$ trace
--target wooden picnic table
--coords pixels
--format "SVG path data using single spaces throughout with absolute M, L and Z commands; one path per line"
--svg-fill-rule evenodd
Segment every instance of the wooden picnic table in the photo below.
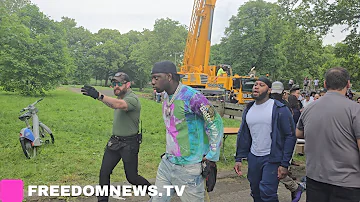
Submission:
M 228 127 L 224 128 L 223 144 L 222 147 L 223 145 L 223 157 L 226 162 L 225 149 L 225 142 L 228 136 L 231 135 L 237 135 L 239 130 L 239 128 L 235 127 Z

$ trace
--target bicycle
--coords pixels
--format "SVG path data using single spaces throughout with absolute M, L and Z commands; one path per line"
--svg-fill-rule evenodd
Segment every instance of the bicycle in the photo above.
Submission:
M 38 148 L 45 143 L 46 144 L 50 144 L 50 143 L 54 144 L 54 137 L 51 130 L 46 125 L 39 121 L 39 118 L 37 114 L 38 110 L 35 106 L 37 103 L 43 100 L 43 97 L 32 104 L 21 110 L 20 113 L 27 111 L 27 112 L 19 116 L 20 121 L 24 121 L 27 127 L 22 129 L 20 132 L 20 136 L 19 138 L 22 149 L 25 155 L 28 159 L 36 157 Z M 32 118 L 32 127 L 28 120 Z

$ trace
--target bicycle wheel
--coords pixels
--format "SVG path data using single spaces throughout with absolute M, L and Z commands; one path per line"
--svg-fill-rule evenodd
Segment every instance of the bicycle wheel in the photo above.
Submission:
M 39 134 L 42 142 L 46 144 L 50 144 L 48 143 L 54 144 L 54 137 L 50 130 L 47 129 L 45 125 L 44 127 L 42 123 L 39 128 Z
M 32 145 L 30 140 L 23 138 L 21 138 L 20 141 L 20 143 L 22 147 L 23 151 L 25 155 L 28 159 L 36 157 L 37 152 L 37 148 Z

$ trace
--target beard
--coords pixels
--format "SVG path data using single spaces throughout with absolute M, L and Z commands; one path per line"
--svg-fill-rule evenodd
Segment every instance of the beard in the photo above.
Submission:
M 157 93 L 159 93 L 163 92 L 163 90 L 156 88 L 155 89 Z
M 265 99 L 267 95 L 267 91 L 264 92 L 260 94 L 258 95 L 260 96 L 255 97 L 252 93 L 252 97 L 253 97 L 255 101 L 259 101 Z
M 114 89 L 114 95 L 118 96 L 122 96 L 122 95 L 126 94 L 127 90 L 126 89 L 122 90 L 118 88 L 116 89 Z

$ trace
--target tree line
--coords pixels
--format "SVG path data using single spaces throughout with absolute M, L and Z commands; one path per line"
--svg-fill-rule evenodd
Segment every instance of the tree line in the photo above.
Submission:
M 156 20 L 152 29 L 122 33 L 113 29 L 101 29 L 96 33 L 92 33 L 82 26 L 78 26 L 75 20 L 64 16 L 59 22 L 52 20 L 28 0 L 2 0 L 0 4 L 0 86 L 7 91 L 16 91 L 22 94 L 42 94 L 62 84 L 84 84 L 89 82 L 92 77 L 101 80 L 107 80 L 114 72 L 121 71 L 127 72 L 134 80 L 136 87 L 143 88 L 150 81 L 150 72 L 154 63 L 161 60 L 171 60 L 180 66 L 187 35 L 187 27 L 176 21 L 168 18 L 164 18 Z M 356 29 L 359 22 L 359 5 L 349 3 L 343 4 L 335 2 L 333 6 L 319 3 L 326 0 L 315 0 L 300 2 L 300 0 L 282 0 L 277 3 L 270 3 L 260 0 L 250 1 L 239 7 L 237 15 L 232 16 L 229 21 L 229 25 L 224 31 L 225 35 L 219 44 L 215 44 L 211 48 L 210 63 L 214 65 L 223 64 L 228 64 L 232 66 L 234 72 L 240 75 L 247 74 L 251 67 L 255 66 L 257 71 L 261 75 L 269 74 L 272 79 L 285 81 L 291 78 L 301 83 L 302 79 L 306 77 L 323 79 L 324 72 L 329 68 L 335 66 L 343 66 L 349 70 L 355 87 L 359 86 L 357 82 L 359 76 L 357 69 L 360 63 L 359 52 L 359 34 Z M 332 46 L 323 46 L 322 37 L 329 32 L 332 26 L 339 23 L 348 24 L 350 32 L 345 41 Z M 350 11 L 341 15 L 336 12 Z M 342 15 L 346 20 L 338 21 Z M 326 12 L 331 8 L 333 12 Z
M 227 63 L 233 66 L 234 71 L 242 74 L 248 72 L 251 67 L 256 67 L 257 72 L 263 75 L 269 74 L 271 79 L 286 82 L 290 79 L 294 79 L 298 84 L 302 84 L 304 77 L 315 79 L 316 78 L 323 80 L 325 71 L 331 67 L 340 66 L 344 67 L 349 71 L 352 78 L 353 87 L 358 88 L 360 84 L 358 70 L 360 66 L 360 59 L 359 55 L 360 45 L 360 35 L 357 29 L 359 25 L 360 15 L 360 1 L 335 1 L 331 3 L 327 0 L 281 0 L 277 3 L 270 3 L 260 0 L 255 0 L 246 3 L 238 9 L 237 15 L 232 16 L 226 29 L 225 34 L 220 43 L 212 47 L 211 63 Z M 338 24 L 346 25 L 350 33 L 343 42 L 332 45 L 323 45 L 323 38 L 332 31 L 333 26 Z

